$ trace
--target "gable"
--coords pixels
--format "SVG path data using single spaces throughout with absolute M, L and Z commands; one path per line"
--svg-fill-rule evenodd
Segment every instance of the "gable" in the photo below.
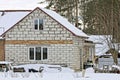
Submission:
M 86 34 L 81 30 L 77 28 L 73 25 L 66 19 L 61 16 L 55 12 L 47 9 L 38 8 L 40 9 L 47 14 L 52 18 L 59 23 L 65 28 L 75 35 L 76 36 L 84 37 L 88 37 L 87 34 Z
M 35 11 L 36 9 L 42 10 L 46 14 L 50 17 L 59 23 L 58 23 L 61 24 L 64 28 L 71 32 L 72 34 L 74 34 L 75 36 L 80 36 L 80 37 L 89 37 L 85 33 L 78 29 L 79 29 L 72 25 L 71 23 L 69 23 L 68 21 L 55 12 L 50 10 L 39 8 L 38 7 L 32 11 L 33 11 L 30 13 L 29 14 L 27 13 L 28 14 L 27 16 L 24 16 L 26 17 L 31 14 L 32 12 Z M 22 21 L 20 19 L 25 17 L 22 17 L 19 19 L 16 18 L 16 21 L 14 22 L 14 24 L 19 23 L 19 21 Z M 6 32 L 4 34 L 2 34 L 2 36 L 5 35 L 6 32 L 8 32 L 5 30 Z M 9 25 L 10 27 L 11 25 Z M 12 26 L 13 26 L 13 23 Z M 15 23 L 15 22 L 17 22 Z M 17 16 L 17 15 L 16 15 Z M 8 22 L 9 22 L 9 21 Z
M 73 34 L 62 26 L 62 25 L 60 25 L 57 21 L 54 20 L 53 18 L 52 18 L 43 12 L 44 12 L 38 9 L 34 10 L 33 12 L 26 16 L 24 19 L 21 20 L 20 22 L 17 23 L 16 25 L 14 25 L 14 27 L 13 27 L 8 31 L 5 34 L 6 40 L 36 40 L 36 42 L 38 42 L 38 40 L 41 40 L 43 42 L 42 40 L 50 40 L 51 43 L 53 43 L 52 40 L 56 40 L 58 43 L 59 41 L 57 41 L 57 40 L 63 40 L 63 42 L 60 41 L 60 43 L 66 43 L 66 41 L 64 41 L 64 40 L 72 40 Z M 44 29 L 43 30 L 36 30 L 34 26 L 34 20 L 36 20 L 36 19 L 43 19 L 44 20 L 44 27 L 43 27 Z M 44 41 L 44 42 L 49 42 L 49 41 Z M 32 44 L 31 42 L 27 41 Z M 71 43 L 71 41 L 69 43 Z M 41 43 L 40 41 L 39 43 Z M 17 43 L 19 43 L 17 42 Z M 11 42 L 10 42 L 11 43 Z

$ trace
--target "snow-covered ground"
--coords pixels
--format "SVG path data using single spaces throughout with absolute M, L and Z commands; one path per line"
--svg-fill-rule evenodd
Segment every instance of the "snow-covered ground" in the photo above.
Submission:
M 24 65 L 14 66 L 16 68 L 24 68 L 27 73 L 29 69 L 33 69 L 38 70 L 41 68 L 39 67 L 43 67 L 43 71 L 41 72 L 46 73 L 53 73 L 64 72 L 65 74 L 65 72 L 69 73 L 73 73 L 75 71 L 67 67 L 62 67 L 59 65 L 54 65 L 40 64 L 28 64 Z
M 88 68 L 86 71 L 85 76 L 84 77 L 78 76 L 79 77 L 75 79 L 77 80 L 120 80 L 120 74 L 106 73 L 94 73 L 93 69 L 92 68 Z M 78 74 L 81 75 L 81 73 Z
M 1 72 L 0 75 L 0 80 L 66 80 L 64 79 L 74 80 L 74 70 L 71 69 L 67 67 L 62 67 L 59 65 L 53 65 L 39 64 L 29 64 L 25 65 L 13 66 L 13 68 L 25 68 L 25 72 L 15 72 L 11 71 L 7 72 Z M 28 72 L 29 69 L 32 69 L 39 70 L 40 67 L 43 67 L 43 71 L 42 73 L 38 72 L 33 73 L 35 72 Z
M 83 76 L 82 78 L 82 72 L 75 72 L 71 69 L 66 67 L 62 67 L 58 65 L 54 65 L 38 64 L 29 64 L 25 65 L 15 66 L 16 68 L 20 67 L 18 68 L 24 67 L 26 72 L 17 72 L 15 73 L 11 71 L 9 72 L 0 72 L 0 80 L 120 80 L 120 74 L 104 73 L 94 73 L 94 72 L 93 68 L 90 68 L 86 69 L 85 74 L 84 78 Z M 28 69 L 34 69 L 39 70 L 40 66 L 43 66 L 44 68 L 43 72 L 42 73 L 36 72 L 38 73 L 28 72 Z M 60 68 L 61 68 L 61 70 L 57 69 Z

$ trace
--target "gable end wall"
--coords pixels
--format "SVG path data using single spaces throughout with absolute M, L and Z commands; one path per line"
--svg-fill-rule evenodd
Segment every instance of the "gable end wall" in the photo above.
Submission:
M 74 38 L 76 38 L 75 36 L 61 25 L 46 14 L 41 11 L 38 9 L 37 9 L 20 22 L 17 24 L 10 30 L 5 34 L 6 39 L 5 44 L 5 51 L 6 57 L 5 55 L 5 60 L 9 61 L 13 61 L 17 64 L 34 63 L 39 63 L 56 64 L 66 64 L 70 67 L 75 69 L 79 69 L 80 67 L 80 60 L 79 47 L 77 47 L 83 45 L 81 44 L 77 44 L 82 42 L 80 38 L 80 42 L 75 42 Z M 30 61 L 29 58 L 28 53 L 29 55 L 29 47 L 35 47 L 33 46 L 38 46 L 47 47 L 48 49 L 48 58 L 47 60 L 37 61 Z M 43 18 L 44 20 L 44 30 L 42 31 L 38 30 L 34 30 L 34 19 L 36 19 L 37 18 Z

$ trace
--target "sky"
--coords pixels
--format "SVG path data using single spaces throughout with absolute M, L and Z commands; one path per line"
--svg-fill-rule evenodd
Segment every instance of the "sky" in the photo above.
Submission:
M 30 10 L 35 8 L 38 7 L 42 7 L 42 8 L 46 6 L 47 4 L 48 3 L 42 4 L 37 4 L 42 1 L 44 0 L 0 0 L 0 10 L 19 10 L 17 9 L 22 10 L 27 10 L 25 9 L 29 10 L 30 8 Z

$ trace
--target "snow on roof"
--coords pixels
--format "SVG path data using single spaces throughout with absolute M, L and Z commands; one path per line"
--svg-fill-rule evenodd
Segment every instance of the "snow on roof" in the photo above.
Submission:
M 100 56 L 101 55 L 105 54 L 109 49 L 108 44 L 106 39 L 107 37 L 110 38 L 110 36 L 102 35 L 90 35 L 88 39 L 89 40 L 94 42 L 95 44 L 95 51 L 96 55 Z
M 6 31 L 11 27 L 14 25 L 24 17 L 30 12 L 25 11 L 21 12 L 23 11 L 17 11 L 19 12 L 16 11 L 14 12 L 4 12 L 4 14 L 2 17 L 0 14 L 0 34 L 2 34 Z M 1 13 L 2 13 L 2 12 L 1 11 Z
M 22 12 L 5 12 L 3 16 L 0 16 L 0 34 L 2 34 L 7 31 L 7 30 L 18 22 L 28 14 L 29 12 L 24 11 Z M 73 25 L 64 18 L 55 12 L 47 9 L 39 8 L 40 9 L 50 16 L 62 25 L 71 32 L 75 35 L 77 36 L 84 37 L 89 37 L 81 30 L 80 30 Z
M 47 9 L 39 8 L 48 14 L 50 16 L 61 24 L 70 31 L 77 36 L 85 37 L 89 37 L 81 30 L 80 30 L 73 25 L 69 22 L 67 22 L 69 21 L 58 14 L 54 11 L 53 11 Z

